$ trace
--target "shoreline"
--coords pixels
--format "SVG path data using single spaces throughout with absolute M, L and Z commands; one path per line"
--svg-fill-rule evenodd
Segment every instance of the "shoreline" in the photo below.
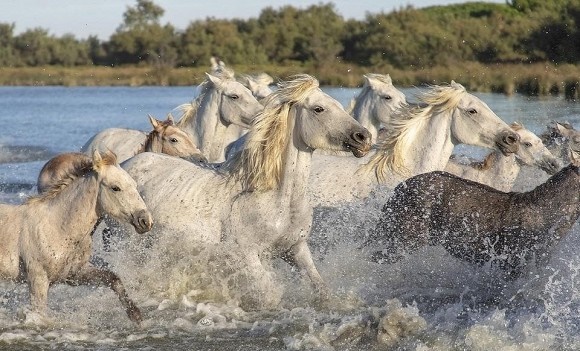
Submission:
M 493 92 L 507 95 L 520 94 L 531 96 L 563 96 L 569 100 L 580 100 L 580 66 L 568 64 L 564 65 L 557 65 L 546 63 L 524 64 L 502 64 L 486 65 L 470 62 L 450 66 L 403 70 L 388 66 L 376 67 L 360 67 L 339 62 L 316 67 L 307 65 L 269 66 L 240 65 L 230 66 L 238 74 L 248 74 L 265 72 L 272 76 L 276 81 L 298 73 L 306 73 L 315 76 L 324 86 L 339 86 L 352 88 L 361 86 L 363 74 L 370 73 L 390 74 L 395 85 L 403 88 L 423 85 L 448 83 L 453 80 L 465 86 L 467 90 L 475 92 Z M 205 67 L 157 68 L 143 65 L 114 67 L 100 66 L 88 66 L 66 67 L 55 66 L 33 67 L 0 67 L 0 86 L 182 86 L 197 85 L 205 79 L 205 73 L 210 69 Z

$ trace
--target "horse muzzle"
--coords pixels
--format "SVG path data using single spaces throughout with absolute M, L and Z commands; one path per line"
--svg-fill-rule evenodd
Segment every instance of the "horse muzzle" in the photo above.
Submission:
M 517 152 L 519 148 L 519 144 L 520 136 L 516 133 L 512 131 L 505 131 L 498 136 L 495 143 L 498 149 L 506 156 Z
M 366 129 L 362 129 L 352 133 L 347 141 L 345 141 L 344 146 L 347 149 L 352 152 L 355 157 L 359 158 L 365 156 L 371 149 L 372 145 L 370 132 Z
M 135 213 L 131 215 L 131 224 L 135 229 L 137 233 L 142 234 L 151 230 L 153 224 L 153 220 L 149 211 L 142 210 Z

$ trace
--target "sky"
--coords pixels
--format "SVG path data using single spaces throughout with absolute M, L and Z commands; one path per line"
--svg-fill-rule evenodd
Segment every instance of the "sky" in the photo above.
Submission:
M 123 14 L 128 7 L 136 4 L 136 0 L 2 0 L 2 8 L 0 12 L 0 23 L 14 23 L 16 35 L 26 30 L 39 27 L 48 30 L 51 35 L 61 36 L 65 34 L 72 34 L 79 39 L 94 35 L 103 40 L 108 40 L 123 20 Z M 333 2 L 338 13 L 346 19 L 364 19 L 367 13 L 388 12 L 411 5 L 417 8 L 429 6 L 468 2 L 470 0 L 153 0 L 153 2 L 164 9 L 165 13 L 161 20 L 162 24 L 170 23 L 179 30 L 185 29 L 191 21 L 210 17 L 222 19 L 241 18 L 239 19 L 257 18 L 262 10 L 269 6 L 276 9 L 286 5 L 291 5 L 298 8 L 306 8 L 311 5 Z M 505 3 L 507 0 L 483 0 L 486 2 Z

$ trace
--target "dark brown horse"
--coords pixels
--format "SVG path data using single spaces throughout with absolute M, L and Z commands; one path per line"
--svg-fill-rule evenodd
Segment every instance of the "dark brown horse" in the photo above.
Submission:
M 468 262 L 479 264 L 491 261 L 496 262 L 513 278 L 521 274 L 526 266 L 532 262 L 545 263 L 549 257 L 550 248 L 571 231 L 580 214 L 580 159 L 572 158 L 572 163 L 533 190 L 524 193 L 510 192 L 506 193 L 478 183 L 460 178 L 445 172 L 431 172 L 412 177 L 398 185 L 382 210 L 382 214 L 376 227 L 367 240 L 366 245 L 373 250 L 373 260 L 380 262 L 396 262 L 406 253 L 427 245 L 442 245 L 451 255 Z

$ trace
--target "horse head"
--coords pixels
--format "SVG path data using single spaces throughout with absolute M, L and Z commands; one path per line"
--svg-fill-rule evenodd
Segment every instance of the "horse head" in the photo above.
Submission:
M 340 103 L 321 90 L 318 86 L 318 81 L 307 75 L 297 75 L 291 83 L 310 84 L 309 89 L 305 89 L 292 106 L 296 121 L 296 126 L 301 143 L 314 150 L 319 149 L 331 151 L 351 151 L 355 157 L 362 157 L 370 151 L 371 145 L 371 133 L 363 127 L 346 112 Z
M 535 134 L 527 129 L 522 125 L 518 123 L 512 123 L 511 127 L 520 137 L 518 151 L 514 154 L 521 164 L 532 166 L 536 166 L 543 170 L 550 175 L 555 174 L 561 167 L 560 161 L 549 151 L 540 138 Z
M 153 222 L 152 216 L 142 198 L 137 190 L 137 184 L 131 176 L 117 164 L 116 155 L 108 150 L 102 155 L 95 149 L 92 159 L 92 168 L 96 175 L 99 186 L 98 191 L 98 208 L 100 212 L 105 213 L 120 221 L 131 223 L 138 233 L 144 233 L 148 231 L 152 228 Z
M 219 97 L 219 115 L 221 122 L 227 126 L 233 124 L 245 128 L 249 128 L 255 115 L 262 111 L 263 107 L 252 94 L 251 91 L 240 83 L 230 78 L 224 78 L 214 75 L 206 73 L 207 77 L 207 82 L 212 85 Z
M 513 130 L 489 108 L 487 104 L 475 96 L 467 92 L 462 85 L 452 81 L 449 87 L 442 88 L 443 95 L 448 94 L 455 94 L 453 98 L 446 100 L 455 105 L 454 111 L 452 117 L 452 123 L 451 128 L 452 136 L 455 142 L 465 144 L 500 150 L 505 155 L 518 152 L 520 136 Z
M 156 152 L 160 152 L 172 156 L 201 161 L 205 160 L 203 154 L 195 144 L 191 136 L 183 130 L 175 125 L 173 118 L 170 113 L 165 121 L 160 121 L 150 115 L 148 117 L 153 129 L 147 137 L 144 148 L 145 151 Z

